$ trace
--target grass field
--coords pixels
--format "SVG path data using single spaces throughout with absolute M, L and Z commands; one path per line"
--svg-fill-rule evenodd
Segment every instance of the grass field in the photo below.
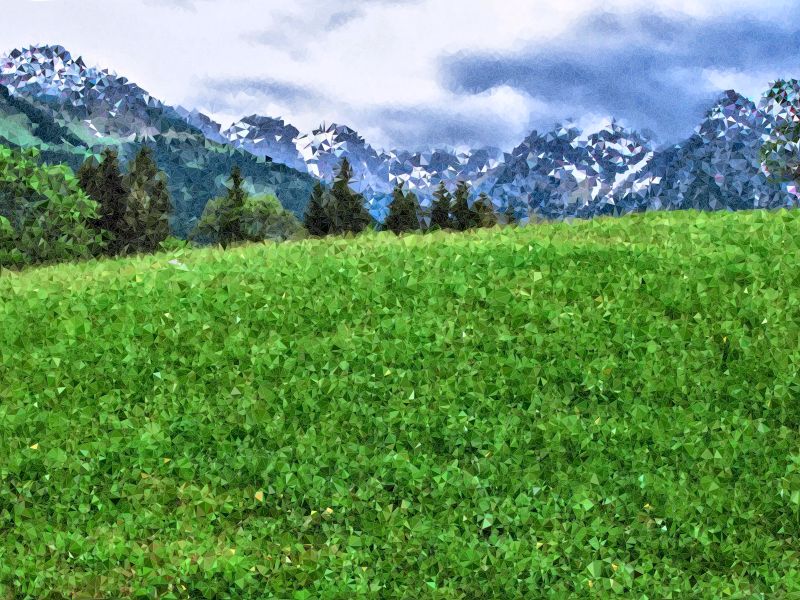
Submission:
M 370 233 L 358 238 L 197 250 L 25 270 L 0 277 L 0 598 L 485 598 L 610 598 L 621 599 L 800 598 L 800 395 L 798 326 L 800 322 L 800 222 L 797 211 L 658 212 L 589 221 L 429 236 Z

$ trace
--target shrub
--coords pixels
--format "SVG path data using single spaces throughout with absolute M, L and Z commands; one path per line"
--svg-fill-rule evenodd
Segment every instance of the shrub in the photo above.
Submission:
M 194 231 L 191 232 L 187 239 L 191 239 L 197 235 L 208 238 L 215 242 L 220 242 L 225 249 L 232 243 L 245 239 L 242 223 L 242 219 L 244 211 L 244 205 L 247 195 L 241 187 L 241 169 L 236 164 L 229 179 L 230 186 L 226 195 L 209 201 L 206 205 Z
M 301 227 L 299 220 L 289 211 L 283 207 L 277 197 L 271 194 L 262 194 L 256 196 L 248 197 L 245 201 L 243 210 L 242 223 L 245 239 L 258 242 L 270 239 L 280 242 L 288 239 L 297 233 Z
M 158 250 L 164 252 L 169 252 L 185 248 L 190 248 L 192 247 L 191 243 L 171 235 L 165 239 L 159 242 L 159 246 Z
M 99 236 L 90 224 L 98 218 L 98 204 L 82 190 L 76 177 L 67 165 L 40 166 L 35 160 L 38 155 L 37 149 L 29 149 L 24 155 L 6 147 L 0 146 L 0 210 L 4 220 L 2 227 L 2 248 L 0 252 L 0 263 L 20 265 L 68 260 L 80 257 L 90 258 L 100 250 L 103 245 Z
M 240 221 L 235 239 L 226 241 L 228 244 L 241 241 L 260 242 L 271 240 L 278 242 L 301 238 L 307 233 L 295 215 L 283 207 L 277 197 L 271 194 L 262 194 L 254 196 L 247 196 L 244 200 L 240 215 Z M 188 240 L 199 236 L 212 243 L 226 242 L 220 232 L 224 229 L 226 219 L 233 228 L 230 201 L 226 197 L 212 200 L 208 202 L 194 231 L 190 235 Z

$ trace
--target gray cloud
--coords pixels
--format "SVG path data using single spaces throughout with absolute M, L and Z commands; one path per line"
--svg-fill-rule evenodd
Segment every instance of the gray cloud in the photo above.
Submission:
M 212 102 L 217 106 L 228 108 L 225 104 L 224 99 L 226 95 L 235 96 L 240 93 L 259 96 L 299 108 L 317 105 L 324 99 L 323 95 L 316 90 L 289 82 L 278 81 L 267 78 L 230 78 L 226 79 L 216 78 L 206 78 L 198 81 L 198 89 L 202 90 L 193 100 L 202 103 Z
M 309 31 L 313 31 L 310 18 L 300 18 L 294 15 L 282 13 L 273 14 L 273 20 L 277 25 L 266 30 L 244 32 L 239 34 L 239 39 L 248 43 L 275 48 L 288 54 L 293 61 L 302 62 L 308 56 L 304 41 L 308 39 Z
M 361 17 L 363 13 L 357 9 L 352 10 L 336 12 L 329 19 L 324 29 L 327 33 L 341 27 L 357 18 Z
M 340 123 L 356 129 L 366 124 L 373 125 L 380 130 L 386 143 L 381 143 L 376 140 L 365 140 L 375 147 L 382 146 L 386 149 L 415 150 L 428 145 L 438 146 L 445 144 L 454 146 L 475 143 L 509 149 L 527 133 L 519 131 L 500 116 L 493 114 L 463 114 L 426 108 L 371 106 L 353 107 L 328 96 L 323 91 L 287 82 L 263 78 L 240 78 L 218 79 L 206 78 L 198 81 L 198 89 L 203 91 L 187 101 L 189 105 L 211 106 L 218 111 L 236 110 L 235 98 L 242 93 L 288 107 L 297 112 L 320 112 L 320 124 L 323 119 L 322 112 L 336 111 L 342 114 L 358 114 L 358 124 L 347 122 Z
M 707 20 L 699 20 L 681 15 L 669 16 L 655 12 L 640 11 L 631 15 L 620 15 L 604 12 L 584 16 L 562 39 L 515 52 L 499 53 L 459 53 L 438 58 L 438 81 L 445 89 L 458 94 L 477 94 L 502 85 L 509 85 L 553 106 L 568 104 L 578 118 L 583 111 L 628 118 L 636 128 L 651 127 L 662 141 L 677 140 L 689 135 L 720 92 L 708 87 L 704 68 L 747 71 L 770 68 L 776 71 L 797 72 L 800 68 L 800 28 L 795 24 L 769 22 L 741 15 Z M 549 128 L 553 123 L 538 122 L 533 114 L 531 124 L 538 128 Z
M 140 0 L 145 6 L 160 7 L 164 7 L 164 6 L 192 13 L 197 13 L 196 2 L 215 2 L 221 0 Z
M 440 56 L 434 63 L 443 95 L 409 105 L 403 91 L 426 82 L 410 69 L 399 69 L 397 92 L 371 70 L 389 65 L 407 66 L 405 54 L 396 41 L 379 51 L 388 59 L 354 71 L 347 104 L 329 93 L 337 63 L 327 60 L 331 51 L 356 68 L 355 53 L 364 50 L 355 43 L 368 27 L 365 17 L 388 8 L 392 14 L 413 15 L 423 23 L 436 2 L 423 6 L 423 0 L 302 0 L 289 6 L 276 1 L 272 9 L 262 11 L 260 2 L 240 0 L 142 0 L 145 4 L 208 13 L 208 25 L 226 22 L 231 50 L 247 56 L 249 78 L 230 78 L 220 53 L 204 56 L 199 44 L 190 54 L 199 58 L 188 66 L 185 59 L 173 58 L 182 74 L 208 65 L 216 77 L 194 80 L 174 102 L 204 110 L 223 120 L 254 113 L 268 116 L 275 110 L 305 133 L 318 122 L 335 120 L 359 130 L 372 145 L 401 150 L 432 144 L 462 145 L 473 141 L 510 150 L 535 128 L 541 132 L 570 117 L 611 116 L 623 118 L 640 131 L 649 130 L 657 142 L 674 142 L 689 136 L 723 88 L 748 84 L 748 96 L 763 78 L 763 91 L 771 78 L 797 76 L 800 69 L 800 5 L 799 1 L 765 0 L 750 14 L 719 6 L 714 17 L 695 18 L 664 8 L 625 13 L 607 3 L 602 11 L 572 15 L 572 24 L 553 16 L 553 29 L 563 32 L 556 38 L 529 40 L 527 47 L 501 36 L 496 24 L 489 25 L 482 47 L 503 44 L 504 49 L 495 52 L 474 50 L 475 32 L 463 36 L 443 26 L 441 43 L 427 31 L 408 31 L 409 43 L 427 49 L 412 59 L 420 62 L 446 44 L 463 43 L 461 53 Z M 464 0 L 463 10 L 493 11 L 478 0 Z M 396 19 L 383 19 L 388 39 L 395 39 Z M 178 79 L 170 78 L 151 90 L 156 96 Z M 497 101 L 479 95 L 489 90 L 500 91 Z M 175 24 L 191 22 L 167 10 Z M 345 27 L 353 30 L 354 36 L 336 36 Z M 474 30 L 480 31 L 484 20 L 476 16 Z M 517 92 L 497 90 L 506 84 Z
M 394 142 L 393 148 L 413 150 L 431 145 L 437 147 L 445 144 L 453 146 L 477 144 L 502 148 L 508 145 L 508 139 L 519 139 L 519 132 L 505 121 L 495 115 L 463 115 L 422 108 L 418 109 L 400 108 L 379 108 L 369 113 L 370 121 L 377 123 L 385 136 Z
M 240 33 L 238 38 L 249 42 L 285 50 L 295 60 L 302 61 L 306 55 L 303 45 L 310 35 L 318 39 L 320 32 L 319 22 L 327 12 L 331 11 L 322 29 L 326 34 L 334 31 L 365 15 L 362 5 L 386 6 L 399 5 L 405 6 L 422 4 L 426 0 L 361 0 L 357 3 L 350 0 L 334 0 L 320 7 L 316 6 L 299 18 L 296 13 L 278 12 L 271 15 L 274 26 L 260 31 Z M 169 0 L 170 2 L 183 3 L 191 2 L 191 0 Z M 151 2 L 161 0 L 145 0 Z

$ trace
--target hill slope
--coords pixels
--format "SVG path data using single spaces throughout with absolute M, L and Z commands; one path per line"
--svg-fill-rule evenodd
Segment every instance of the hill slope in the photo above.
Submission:
M 354 241 L 330 240 L 151 256 L 46 268 L 0 277 L 0 557 L 0 595 L 105 598 L 131 595 L 185 598 L 440 598 L 792 598 L 800 589 L 797 569 L 800 391 L 797 366 L 799 213 L 703 213 L 692 211 L 444 236 L 367 235 Z

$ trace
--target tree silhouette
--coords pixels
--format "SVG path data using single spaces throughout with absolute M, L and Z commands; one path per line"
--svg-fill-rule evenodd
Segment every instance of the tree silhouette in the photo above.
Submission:
M 400 181 L 395 187 L 393 191 L 393 199 L 390 205 L 390 212 L 385 221 L 383 227 L 384 230 L 392 230 L 397 236 L 402 231 L 420 230 L 419 220 L 417 215 L 419 203 L 414 193 L 410 191 L 405 194 L 402 190 L 404 182 Z
M 330 233 L 338 235 L 349 231 L 355 234 L 362 232 L 368 225 L 371 220 L 369 213 L 364 207 L 364 198 L 359 194 L 354 193 L 349 187 L 349 182 L 352 177 L 352 170 L 346 157 L 344 157 L 341 166 L 340 171 L 336 178 L 331 190 L 332 200 L 329 211 L 330 221 Z
M 228 182 L 230 186 L 226 195 L 208 202 L 195 229 L 188 237 L 187 241 L 198 234 L 210 237 L 218 237 L 220 243 L 224 249 L 228 248 L 232 242 L 239 241 L 245 238 L 245 234 L 242 222 L 245 202 L 247 194 L 241 187 L 241 169 L 235 164 Z
M 494 209 L 491 199 L 483 192 L 481 192 L 478 198 L 474 201 L 472 209 L 477 216 L 478 224 L 479 227 L 490 228 L 498 223 L 498 217 Z
M 103 232 L 106 243 L 106 253 L 111 256 L 116 256 L 124 253 L 126 247 L 125 232 L 126 226 L 125 222 L 126 204 L 128 193 L 124 186 L 123 177 L 118 164 L 117 152 L 106 147 L 103 153 L 103 160 L 98 165 L 94 165 L 94 157 L 88 157 L 77 173 L 81 188 L 98 204 L 98 210 L 99 218 L 93 222 L 93 229 Z
M 508 206 L 503 214 L 505 225 L 510 225 L 516 223 L 517 220 L 515 215 L 515 211 L 513 205 L 509 202 Z
M 340 171 L 336 178 L 331 190 L 332 199 L 329 210 L 330 226 L 329 233 L 337 235 L 347 232 L 358 234 L 365 230 L 371 221 L 371 216 L 364 206 L 365 200 L 361 195 L 354 192 L 347 186 L 352 176 L 352 170 L 346 157 L 344 157 L 341 166 Z
M 331 232 L 331 222 L 330 213 L 332 212 L 330 206 L 333 201 L 330 191 L 325 188 L 321 181 L 318 181 L 305 207 L 305 227 L 311 235 L 321 236 L 326 235 Z
M 479 222 L 477 214 L 470 208 L 468 203 L 469 187 L 467 183 L 462 180 L 458 184 L 455 194 L 455 201 L 452 210 L 455 228 L 458 231 L 465 231 L 470 228 L 477 227 Z
M 227 210 L 223 211 L 220 221 L 220 235 L 223 248 L 227 248 L 233 241 L 238 241 L 243 238 L 242 225 L 242 218 L 245 199 L 247 194 L 241 187 L 242 178 L 241 175 L 241 170 L 236 163 L 228 181 L 232 184 L 223 200 L 223 205 Z
M 434 199 L 432 204 L 431 217 L 431 229 L 438 227 L 439 229 L 452 228 L 453 224 L 451 216 L 451 197 L 445 186 L 444 182 L 441 181 L 437 190 L 433 195 Z
M 157 249 L 160 243 L 169 237 L 169 216 L 173 210 L 170 201 L 170 194 L 167 189 L 166 174 L 162 171 L 158 171 L 157 163 L 153 158 L 153 150 L 144 145 L 137 154 L 135 160 L 128 163 L 129 174 L 123 177 L 123 183 L 129 191 L 124 218 L 125 226 L 124 241 L 131 251 L 140 252 L 150 252 Z

